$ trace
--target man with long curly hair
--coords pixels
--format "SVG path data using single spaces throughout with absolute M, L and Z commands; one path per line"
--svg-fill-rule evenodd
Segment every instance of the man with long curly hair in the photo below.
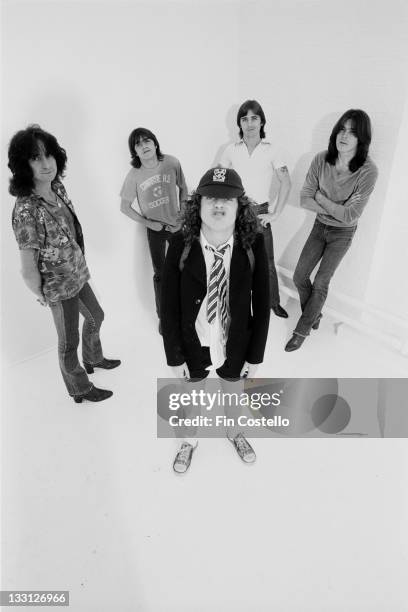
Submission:
M 39 125 L 35 124 L 15 133 L 11 140 L 8 151 L 9 167 L 12 173 L 9 190 L 12 195 L 17 197 L 12 214 L 12 226 L 20 251 L 22 276 L 27 286 L 41 305 L 50 307 L 58 337 L 58 354 L 61 373 L 68 392 L 77 404 L 85 400 L 93 402 L 103 401 L 112 396 L 112 391 L 95 387 L 88 377 L 96 368 L 109 369 L 119 367 L 121 360 L 104 358 L 100 336 L 100 330 L 104 317 L 104 313 L 89 283 L 90 275 L 85 258 L 84 240 L 81 226 L 71 201 L 62 182 L 67 161 L 66 151 L 60 145 L 55 136 L 45 131 Z M 83 368 L 78 359 L 79 333 L 79 313 L 84 317 L 82 332 L 82 346 Z M 47 385 L 43 394 L 47 397 Z
M 182 230 L 173 237 L 169 247 L 164 268 L 162 295 L 162 329 L 167 362 L 173 369 L 178 378 L 193 381 L 204 380 L 212 369 L 223 379 L 230 382 L 238 381 L 245 376 L 253 377 L 259 364 L 263 361 L 270 317 L 268 267 L 263 237 L 251 204 L 245 195 L 240 176 L 232 169 L 218 167 L 208 170 L 201 179 L 196 191 L 186 205 L 182 220 Z M 255 461 L 255 453 L 241 432 L 234 431 L 234 436 L 230 438 L 242 460 L 248 463 Z M 175 472 L 184 472 L 188 469 L 195 446 L 185 440 L 176 456 L 174 466 Z

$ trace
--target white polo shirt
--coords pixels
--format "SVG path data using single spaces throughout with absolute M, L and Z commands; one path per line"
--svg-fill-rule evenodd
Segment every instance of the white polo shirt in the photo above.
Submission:
M 274 170 L 282 167 L 286 165 L 278 148 L 273 145 L 269 142 L 263 139 L 256 147 L 250 156 L 244 140 L 228 145 L 224 151 L 221 160 L 221 166 L 234 169 L 240 176 L 247 196 L 253 199 L 258 205 L 268 201 L 271 187 L 271 183 Z
M 209 346 L 212 365 L 206 368 L 209 370 L 213 370 L 224 364 L 226 356 L 225 347 L 222 338 L 223 338 L 221 320 L 218 306 L 215 319 L 210 325 L 207 319 L 207 303 L 208 287 L 212 265 L 215 257 L 213 251 L 205 247 L 210 246 L 202 231 L 200 233 L 200 243 L 205 261 L 207 281 L 207 294 L 202 303 L 195 323 L 196 331 L 200 341 L 201 346 Z M 224 254 L 223 258 L 223 262 L 226 274 L 227 290 L 227 307 L 229 296 L 229 276 L 231 259 L 234 241 L 233 234 L 230 239 L 218 247 L 219 248 L 227 244 L 229 245 Z

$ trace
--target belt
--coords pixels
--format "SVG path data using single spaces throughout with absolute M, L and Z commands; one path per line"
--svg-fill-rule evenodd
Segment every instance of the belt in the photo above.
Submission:
M 256 215 L 268 213 L 269 202 L 263 202 L 265 203 L 257 204 L 253 204 L 253 207 Z

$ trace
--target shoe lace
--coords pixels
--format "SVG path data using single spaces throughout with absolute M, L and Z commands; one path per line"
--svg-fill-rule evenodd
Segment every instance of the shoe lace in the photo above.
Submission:
M 178 452 L 176 461 L 179 463 L 186 463 L 192 451 L 193 450 L 191 445 L 189 444 L 183 443 L 181 448 Z
M 244 454 L 248 453 L 250 451 L 248 442 L 242 434 L 238 434 L 234 440 L 235 443 L 238 451 L 242 452 Z

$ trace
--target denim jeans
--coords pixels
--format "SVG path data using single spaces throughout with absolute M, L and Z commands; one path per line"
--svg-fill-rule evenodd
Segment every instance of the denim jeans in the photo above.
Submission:
M 272 308 L 280 304 L 280 300 L 278 278 L 275 265 L 274 256 L 273 236 L 271 226 L 270 224 L 265 227 L 261 226 L 264 238 L 265 248 L 267 256 L 269 277 L 270 297 L 270 304 Z M 254 209 L 257 215 L 268 213 L 268 202 L 258 205 L 254 205 Z
M 329 283 L 334 273 L 351 244 L 357 226 L 349 227 L 337 227 L 324 224 L 316 220 L 311 232 L 304 246 L 294 273 L 293 279 L 299 293 L 302 314 L 294 331 L 303 336 L 308 335 L 313 325 L 321 316 L 321 311 L 327 297 Z M 320 260 L 320 265 L 312 283 L 309 277 Z
M 61 372 L 69 394 L 73 396 L 80 396 L 86 394 L 93 387 L 86 372 L 79 362 L 77 353 L 79 342 L 79 313 L 83 314 L 84 320 L 82 331 L 82 355 L 84 363 L 95 364 L 104 359 L 99 335 L 102 322 L 104 318 L 104 313 L 98 302 L 96 296 L 87 282 L 77 295 L 69 299 L 59 301 L 50 305 L 58 336 L 58 353 Z
M 161 285 L 162 273 L 164 265 L 166 253 L 166 243 L 168 243 L 172 235 L 172 233 L 164 229 L 157 231 L 147 228 L 147 236 L 154 272 L 153 279 L 157 314 L 160 320 Z

